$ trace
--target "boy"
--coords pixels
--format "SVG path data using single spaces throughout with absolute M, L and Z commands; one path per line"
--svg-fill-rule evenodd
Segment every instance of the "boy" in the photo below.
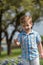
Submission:
M 39 54 L 40 53 L 41 58 L 43 58 L 43 51 L 41 41 L 40 35 L 35 31 L 32 30 L 32 24 L 33 26 L 32 21 L 32 17 L 31 16 L 27 16 L 25 15 L 21 17 L 20 20 L 21 25 L 23 30 L 22 31 L 18 36 L 19 37 L 15 40 L 14 40 L 17 45 L 19 46 L 21 43 L 22 54 L 22 58 L 26 60 L 23 62 L 23 65 L 40 65 L 39 60 Z M 39 52 L 38 54 L 38 49 L 39 51 Z M 26 62 L 25 63 L 25 61 L 26 61 Z

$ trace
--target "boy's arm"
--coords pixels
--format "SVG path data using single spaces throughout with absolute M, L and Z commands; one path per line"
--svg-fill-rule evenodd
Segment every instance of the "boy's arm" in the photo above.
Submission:
M 17 39 L 14 39 L 15 45 L 16 43 L 19 47 L 20 43 L 20 41 L 19 43 Z
M 40 43 L 39 45 L 38 43 L 39 54 L 40 52 L 40 57 L 43 58 L 43 50 L 41 42 Z

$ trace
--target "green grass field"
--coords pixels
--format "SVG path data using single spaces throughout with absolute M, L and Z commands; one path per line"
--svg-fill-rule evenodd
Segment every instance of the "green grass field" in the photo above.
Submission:
M 12 59 L 17 58 L 17 55 L 18 57 L 21 53 L 21 49 L 14 49 L 11 51 L 11 55 L 8 56 L 6 51 L 2 52 L 1 56 L 0 57 L 0 61 L 4 59 L 10 59 L 14 58 Z M 43 65 L 43 60 L 41 58 L 40 61 L 41 65 Z
M 11 49 L 11 54 L 8 56 L 6 51 L 4 51 L 1 53 L 0 60 L 2 60 L 8 58 L 9 59 L 10 58 L 14 58 L 21 54 L 21 49 L 13 49 L 12 51 Z

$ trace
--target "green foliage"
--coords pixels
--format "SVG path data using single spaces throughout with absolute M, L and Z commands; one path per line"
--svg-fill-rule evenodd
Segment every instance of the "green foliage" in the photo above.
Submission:
M 19 7 L 22 0 L 6 0 L 7 3 L 11 5 L 9 6 L 12 6 Z
M 41 36 L 42 40 L 43 42 L 43 36 Z
M 3 11 L 10 9 L 12 9 L 16 11 L 17 13 L 17 9 L 21 6 L 25 7 L 24 8 L 24 12 L 30 11 L 32 14 L 34 21 L 41 15 L 39 13 L 41 12 L 40 7 L 40 6 L 43 7 L 43 1 L 42 0 L 38 0 L 40 2 L 37 2 L 37 0 L 6 0 L 2 0 L 1 4 L 0 5 L 1 5 L 0 8 L 1 9 L 3 9 Z M 37 7 L 36 5 L 38 4 L 40 3 L 41 4 L 37 6 L 39 6 L 38 10 Z M 35 3 L 36 1 L 36 4 Z M 35 17 L 35 18 L 34 19 L 34 17 Z

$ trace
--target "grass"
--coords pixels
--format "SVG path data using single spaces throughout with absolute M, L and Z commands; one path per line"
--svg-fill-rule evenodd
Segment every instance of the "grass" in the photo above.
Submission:
M 8 56 L 6 51 L 4 51 L 1 53 L 0 60 L 2 60 L 8 58 L 9 59 L 10 58 L 14 58 L 21 54 L 21 49 L 14 49 L 12 50 L 11 51 L 11 55 Z
M 41 65 L 43 65 L 43 59 L 41 59 L 40 62 Z
M 41 36 L 41 37 L 43 41 L 43 36 Z
M 7 58 L 8 59 L 16 58 L 17 56 L 21 54 L 21 49 L 13 49 L 12 52 L 12 54 L 8 56 L 6 51 L 3 51 L 0 57 L 0 61 Z M 40 61 L 41 65 L 43 65 L 43 60 L 41 58 Z

